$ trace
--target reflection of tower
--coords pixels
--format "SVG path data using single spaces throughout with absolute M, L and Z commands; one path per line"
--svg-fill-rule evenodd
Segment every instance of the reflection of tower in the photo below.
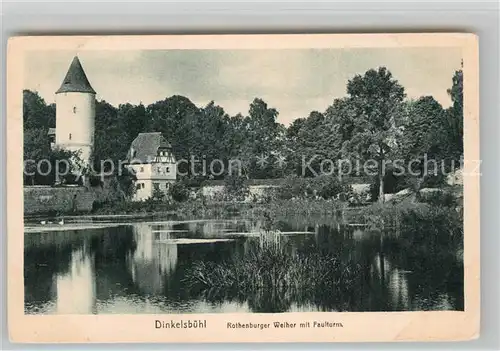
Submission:
M 69 272 L 65 274 L 56 275 L 56 287 L 57 291 L 56 308 L 58 314 L 93 314 L 95 305 L 95 278 L 93 271 L 92 262 L 89 255 L 85 247 L 73 252 L 69 267 Z
M 130 260 L 129 266 L 134 283 L 139 287 L 142 292 L 150 294 L 158 294 L 163 290 L 165 281 L 165 276 L 172 273 L 175 269 L 177 262 L 177 244 L 167 243 L 171 236 L 169 229 L 172 230 L 171 224 L 159 227 L 155 226 L 154 232 L 152 225 L 144 223 L 139 223 L 134 226 L 134 235 L 136 244 L 136 249 Z

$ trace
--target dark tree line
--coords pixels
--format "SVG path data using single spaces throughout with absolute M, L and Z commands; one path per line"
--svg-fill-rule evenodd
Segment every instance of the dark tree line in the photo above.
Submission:
M 96 102 L 95 139 L 94 151 L 95 169 L 99 170 L 100 159 L 124 160 L 133 139 L 141 132 L 160 131 L 171 144 L 176 158 L 190 160 L 192 156 L 208 165 L 215 159 L 221 160 L 226 170 L 230 159 L 241 160 L 241 172 L 245 178 L 278 178 L 293 174 L 308 177 L 314 176 L 316 172 L 325 171 L 325 160 L 339 160 L 364 161 L 371 159 L 378 161 L 397 158 L 408 159 L 418 158 L 425 154 L 429 157 L 458 161 L 463 153 L 463 80 L 461 69 L 452 77 L 448 91 L 452 101 L 451 107 L 444 109 L 431 95 L 415 100 L 406 99 L 405 90 L 386 68 L 380 67 L 355 76 L 347 84 L 345 97 L 336 99 L 322 112 L 314 111 L 308 116 L 296 120 L 287 128 L 277 121 L 278 111 L 258 97 L 251 102 L 248 115 L 229 116 L 222 107 L 212 102 L 201 108 L 197 106 L 186 97 L 175 95 L 149 105 L 120 104 L 117 108 L 103 100 Z M 37 159 L 52 152 L 48 146 L 47 133 L 49 127 L 55 127 L 55 104 L 48 105 L 36 92 L 24 90 L 24 105 L 25 159 Z M 386 187 L 381 168 L 375 180 L 379 187 L 378 193 L 382 196 Z M 343 171 L 336 162 L 330 162 L 328 171 Z M 303 161 L 314 158 L 304 173 Z M 194 172 L 199 174 L 203 165 L 199 161 Z M 187 178 L 199 178 L 189 169 Z M 228 173 L 223 173 L 214 178 L 225 178 Z M 422 173 L 420 183 L 424 182 L 427 175 Z M 263 164 L 257 164 L 262 157 L 267 161 Z

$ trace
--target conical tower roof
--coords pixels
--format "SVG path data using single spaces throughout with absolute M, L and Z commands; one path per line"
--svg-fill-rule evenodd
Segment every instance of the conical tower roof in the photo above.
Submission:
M 77 56 L 75 56 L 64 79 L 60 88 L 56 92 L 56 94 L 61 93 L 72 92 L 76 92 L 89 93 L 96 94 L 96 93 L 90 84 L 88 80 L 81 64 Z

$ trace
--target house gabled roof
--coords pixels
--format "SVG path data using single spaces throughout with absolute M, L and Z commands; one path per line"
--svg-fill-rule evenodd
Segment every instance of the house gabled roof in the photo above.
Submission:
M 151 132 L 147 133 L 139 133 L 137 137 L 132 141 L 131 146 L 128 152 L 127 157 L 127 161 L 129 162 L 133 161 L 135 163 L 151 163 L 156 158 L 157 154 L 159 148 L 166 148 L 170 150 L 171 146 L 162 135 L 161 132 Z
M 86 93 L 97 94 L 96 93 L 90 84 L 85 73 L 78 57 L 75 56 L 62 83 L 61 87 L 56 91 L 56 94 L 60 93 L 73 92 L 81 92 Z

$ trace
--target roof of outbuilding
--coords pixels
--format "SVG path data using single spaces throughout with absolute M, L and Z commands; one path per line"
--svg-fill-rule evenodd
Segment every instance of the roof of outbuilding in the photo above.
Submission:
M 75 56 L 62 83 L 61 87 L 56 91 L 56 94 L 60 93 L 73 92 L 80 92 L 96 94 L 96 93 L 90 84 L 85 73 L 78 57 Z
M 171 146 L 162 135 L 161 132 L 151 132 L 147 133 L 139 133 L 137 137 L 132 141 L 131 146 L 128 152 L 127 157 L 127 161 L 129 162 L 133 161 L 135 163 L 149 163 L 153 161 L 157 155 L 158 149 L 161 148 L 171 148 Z

